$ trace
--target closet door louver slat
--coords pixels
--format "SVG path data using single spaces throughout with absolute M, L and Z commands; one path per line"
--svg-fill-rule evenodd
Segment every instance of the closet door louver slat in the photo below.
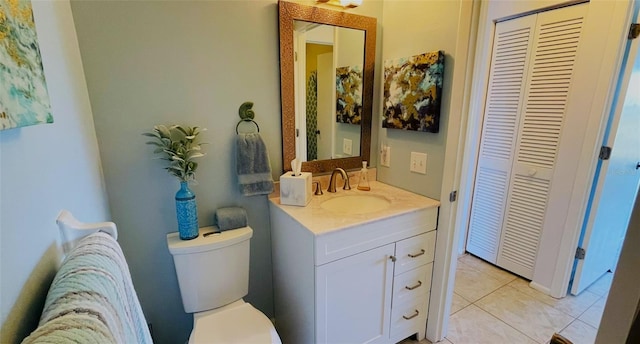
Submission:
M 528 16 L 500 24 L 496 29 L 485 110 L 482 139 L 481 140 L 478 166 L 476 176 L 467 244 L 468 251 L 492 263 L 496 263 L 509 183 L 509 178 L 515 146 L 519 121 L 519 114 L 524 93 L 524 80 L 530 54 L 535 23 L 535 16 Z
M 497 260 L 497 265 L 527 278 L 532 278 L 540 239 L 545 222 L 545 216 L 556 158 L 560 144 L 570 87 L 581 34 L 586 5 L 578 5 L 538 14 L 530 64 L 526 79 L 526 85 L 514 161 L 510 175 L 511 184 L 508 193 L 506 210 Z

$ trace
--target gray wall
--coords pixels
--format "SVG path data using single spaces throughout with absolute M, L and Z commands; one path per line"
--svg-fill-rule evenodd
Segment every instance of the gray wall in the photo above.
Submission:
M 201 225 L 211 225 L 213 211 L 220 206 L 239 205 L 247 208 L 253 232 L 249 300 L 269 316 L 273 316 L 269 224 L 266 197 L 243 198 L 237 191 L 233 162 L 234 134 L 238 105 L 247 100 L 254 101 L 257 120 L 268 146 L 275 178 L 282 171 L 280 123 L 277 14 L 276 0 L 270 1 L 149 2 L 79 1 L 72 3 L 73 19 L 67 2 L 34 2 L 44 63 L 54 110 L 55 124 L 0 133 L 2 148 L 2 304 L 3 339 L 16 328 L 36 321 L 44 288 L 34 291 L 31 286 L 46 286 L 58 263 L 55 247 L 57 231 L 52 221 L 61 208 L 71 209 L 82 221 L 113 220 L 118 224 L 121 244 L 129 263 L 137 290 L 149 321 L 153 323 L 156 342 L 182 342 L 188 337 L 192 318 L 183 312 L 172 260 L 166 246 L 165 235 L 176 228 L 173 197 L 178 187 L 177 181 L 164 172 L 140 134 L 161 122 L 203 126 L 209 129 L 203 136 L 208 145 L 197 176 L 199 183 L 193 187 L 197 195 Z M 442 41 L 455 34 L 455 22 L 446 27 L 444 19 L 452 13 L 445 1 L 437 11 L 423 3 L 416 13 L 409 2 L 384 2 L 368 1 L 350 12 L 376 17 L 378 24 L 371 165 L 376 167 L 381 104 L 382 41 L 385 36 L 385 59 L 437 49 L 452 50 L 443 42 L 423 43 L 425 33 L 407 35 L 401 25 L 439 28 Z M 414 182 L 402 183 L 408 164 L 399 159 L 425 137 L 444 142 L 442 135 L 400 132 L 384 136 L 392 141 L 392 168 L 383 173 L 383 181 L 412 190 L 416 184 L 437 185 L 441 177 L 412 175 Z M 420 18 L 408 22 L 403 14 L 427 13 L 436 18 L 428 25 Z M 109 196 L 110 216 L 100 168 L 102 162 Z M 390 15 L 383 33 L 383 5 Z M 91 105 L 83 81 L 82 64 L 85 70 Z M 422 186 L 415 191 L 437 198 L 431 193 Z M 75 30 L 82 55 L 79 61 Z M 431 164 L 435 165 L 432 152 L 428 151 Z M 314 1 L 298 1 L 312 6 Z M 95 134 L 100 148 L 98 157 Z
M 59 265 L 58 231 L 55 220 L 61 209 L 68 209 L 81 221 L 104 221 L 110 218 L 98 154 L 98 147 L 69 1 L 33 1 L 33 10 L 46 80 L 55 123 L 0 131 L 0 307 L 2 328 L 0 332 L 0 343 L 16 343 L 31 332 L 37 325 L 48 288 Z
M 153 325 L 155 339 L 160 343 L 177 343 L 187 340 L 192 324 L 191 316 L 183 311 L 172 258 L 166 247 L 166 233 L 177 231 L 173 198 L 179 183 L 164 171 L 158 160 L 152 160 L 151 150 L 141 133 L 150 130 L 155 124 L 170 123 L 208 127 L 202 138 L 207 144 L 197 174 L 198 185 L 192 186 L 197 196 L 200 225 L 211 225 L 215 208 L 237 204 L 247 209 L 254 234 L 251 245 L 250 288 L 246 299 L 268 316 L 273 316 L 270 229 L 266 196 L 244 197 L 238 191 L 234 165 L 235 129 L 239 104 L 247 100 L 253 101 L 256 118 L 269 151 L 274 179 L 282 173 L 278 26 L 276 1 L 212 1 L 146 2 L 74 1 L 72 5 L 93 111 L 113 219 L 121 229 L 120 242 L 130 266 L 134 282 L 147 318 Z M 375 9 L 381 9 L 381 3 L 374 2 Z
M 446 136 L 451 105 L 452 78 L 456 60 L 456 39 L 461 1 L 383 1 L 383 11 L 384 15 L 382 25 L 383 46 L 382 55 L 383 60 L 391 60 L 439 50 L 445 51 L 445 70 L 442 95 L 440 125 L 439 134 L 381 128 L 377 148 L 384 144 L 391 147 L 391 167 L 378 166 L 378 179 L 383 182 L 439 200 L 443 176 Z M 409 172 L 410 152 L 427 153 L 427 171 L 426 175 Z M 374 127 L 381 127 L 382 104 L 378 109 L 380 115 L 373 122 Z M 383 66 L 376 71 L 381 76 L 384 72 Z M 464 60 L 466 56 L 460 56 L 459 60 Z
M 275 177 L 282 170 L 281 153 L 277 20 L 277 7 L 274 1 L 248 2 L 231 1 L 155 2 L 76 1 L 72 5 L 94 115 L 113 219 L 122 228 L 120 241 L 132 271 L 132 276 L 148 321 L 153 324 L 154 336 L 158 343 L 178 343 L 187 340 L 192 324 L 192 317 L 183 311 L 173 261 L 166 244 L 166 233 L 177 231 L 173 196 L 178 188 L 178 181 L 166 173 L 158 160 L 152 160 L 151 150 L 142 134 L 157 124 L 174 123 L 209 128 L 202 137 L 207 155 L 201 160 L 197 175 L 198 184 L 192 187 L 197 196 L 200 226 L 213 225 L 213 212 L 219 207 L 234 205 L 245 207 L 254 230 L 251 251 L 250 290 L 246 299 L 269 316 L 273 315 L 269 222 L 266 196 L 243 197 L 238 191 L 234 162 L 234 140 L 239 107 L 244 101 L 253 100 L 256 117 L 269 152 Z

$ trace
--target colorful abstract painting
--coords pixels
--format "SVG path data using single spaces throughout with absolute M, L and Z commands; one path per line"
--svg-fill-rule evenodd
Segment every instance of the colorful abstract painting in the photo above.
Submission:
M 53 122 L 50 104 L 35 27 L 31 1 L 27 0 L 0 0 L 0 130 Z
M 338 123 L 360 124 L 362 115 L 362 87 L 363 75 L 361 66 L 348 66 L 344 67 L 340 67 L 336 69 L 336 115 Z
M 444 51 L 436 51 L 411 57 L 385 61 L 384 66 L 384 92 L 383 127 L 435 133 L 439 131 L 440 108 L 444 68 Z

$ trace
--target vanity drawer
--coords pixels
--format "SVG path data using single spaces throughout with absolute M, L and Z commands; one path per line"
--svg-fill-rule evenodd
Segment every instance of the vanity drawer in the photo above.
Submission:
M 421 297 L 410 302 L 405 302 L 398 305 L 392 306 L 390 328 L 390 338 L 392 342 L 396 342 L 418 332 L 424 332 L 426 327 L 426 323 L 429 301 L 429 292 Z
M 414 300 L 429 293 L 431 285 L 432 271 L 433 263 L 427 264 L 401 274 L 394 277 L 393 288 L 393 294 L 392 305 L 405 303 L 409 300 Z
M 430 232 L 400 241 L 396 245 L 396 258 L 394 274 L 398 275 L 422 265 L 432 262 L 434 259 L 435 247 L 436 231 L 430 231 Z
M 412 240 L 420 234 L 432 231 L 435 241 L 435 230 L 437 225 L 438 207 L 422 209 L 412 212 L 336 231 L 315 237 L 315 265 L 319 266 L 354 254 L 395 242 L 404 242 L 404 239 Z M 423 262 L 412 267 L 427 263 L 428 261 Z M 431 252 L 431 260 L 433 260 L 433 252 Z M 407 267 L 404 271 L 411 269 Z

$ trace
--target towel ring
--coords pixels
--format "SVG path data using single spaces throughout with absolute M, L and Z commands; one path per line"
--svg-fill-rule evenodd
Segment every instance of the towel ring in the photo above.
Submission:
M 238 129 L 240 123 L 245 122 L 252 122 L 256 127 L 258 133 L 260 130 L 258 124 L 253 120 L 255 117 L 255 113 L 252 109 L 253 105 L 253 102 L 247 101 L 242 104 L 239 109 L 239 116 L 241 119 L 236 126 L 236 134 L 239 134 Z
M 239 134 L 238 130 L 239 126 L 242 122 L 252 122 L 256 127 L 258 133 L 260 130 L 259 126 L 258 125 L 254 120 L 250 119 L 246 120 L 243 120 L 239 121 L 236 127 L 236 134 Z

